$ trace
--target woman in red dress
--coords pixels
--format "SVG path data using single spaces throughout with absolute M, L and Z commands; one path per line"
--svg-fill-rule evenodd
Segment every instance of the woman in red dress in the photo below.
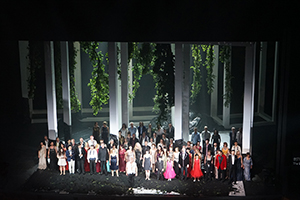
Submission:
M 199 182 L 200 180 L 200 179 L 203 175 L 201 168 L 201 160 L 198 154 L 196 154 L 192 165 L 191 175 L 194 179 L 193 182 L 197 182 L 196 181 L 197 178 Z
M 85 153 L 86 151 L 85 156 L 84 168 L 85 172 L 90 172 L 90 165 L 87 160 L 87 156 L 89 148 L 88 142 L 86 142 L 85 145 Z
M 119 148 L 119 170 L 120 172 L 124 172 L 124 174 L 126 169 L 125 154 L 126 150 L 124 149 L 122 145 L 120 145 Z

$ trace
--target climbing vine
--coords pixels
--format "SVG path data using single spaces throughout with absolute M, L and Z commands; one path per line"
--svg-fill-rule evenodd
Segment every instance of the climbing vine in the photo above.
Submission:
M 60 42 L 58 41 L 56 41 L 53 43 L 54 47 L 54 57 L 55 75 L 55 79 L 56 97 L 56 101 L 57 107 L 58 109 L 62 109 L 63 107 L 62 88 L 62 83 L 61 66 L 61 53 Z
M 231 81 L 233 77 L 231 74 L 231 63 L 230 59 L 231 55 L 231 47 L 229 46 L 222 46 L 220 49 L 220 57 L 219 55 L 220 61 L 224 64 L 225 76 L 225 93 L 223 96 L 223 97 L 225 100 L 224 104 L 227 108 L 228 107 L 231 101 L 231 96 L 233 92 L 231 85 Z
M 29 41 L 28 46 L 27 48 L 29 53 L 28 53 L 27 57 L 29 60 L 29 64 L 27 68 L 29 72 L 29 75 L 27 80 L 28 84 L 28 95 L 29 99 L 34 99 L 34 95 L 36 87 L 36 74 L 38 69 L 40 69 L 44 62 L 44 58 L 43 54 L 44 44 L 43 42 Z
M 167 120 L 167 116 L 170 112 L 170 108 L 174 105 L 174 94 L 175 66 L 175 57 L 172 52 L 170 44 L 157 44 L 154 53 L 154 64 L 152 72 L 153 77 L 155 84 L 156 94 L 154 98 L 154 111 L 159 114 L 156 122 L 161 124 L 162 120 Z
M 213 74 L 213 70 L 214 62 L 213 62 L 215 58 L 214 57 L 214 52 L 213 45 L 201 45 L 202 47 L 203 52 L 207 53 L 206 54 L 206 58 L 204 63 L 203 64 L 204 68 L 205 66 L 207 71 L 206 83 L 207 81 L 208 94 L 211 94 L 214 88 L 214 82 L 215 76 Z
M 194 60 L 194 65 L 190 67 L 193 71 L 193 81 L 191 87 L 192 85 L 191 96 L 191 102 L 194 103 L 198 93 L 200 92 L 202 86 L 201 83 L 201 79 L 202 77 L 201 72 L 201 68 L 200 70 L 202 63 L 201 50 L 201 46 L 199 45 L 192 45 L 192 56 Z
M 102 105 L 104 105 L 108 103 L 109 97 L 109 90 L 108 81 L 109 83 L 108 75 L 105 71 L 105 66 L 103 63 L 103 55 L 101 51 L 96 51 L 98 50 L 99 42 L 80 42 L 83 51 L 89 55 L 89 58 L 93 66 L 92 77 L 88 85 L 90 87 L 91 93 L 91 99 L 90 104 L 92 107 L 94 116 L 95 114 L 96 116 L 101 109 L 102 109 Z

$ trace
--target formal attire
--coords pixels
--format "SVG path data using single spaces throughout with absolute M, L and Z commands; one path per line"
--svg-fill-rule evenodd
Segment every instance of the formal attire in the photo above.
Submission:
M 230 134 L 230 147 L 228 148 L 231 148 L 234 144 L 235 139 L 236 141 L 236 132 L 235 131 L 231 131 Z
M 191 177 L 196 178 L 201 178 L 203 175 L 201 168 L 201 163 L 200 161 L 202 160 L 198 159 L 194 159 L 193 163 L 193 167 L 191 173 Z
M 139 140 L 142 136 L 143 132 L 145 132 L 146 134 L 147 130 L 145 126 L 140 126 L 136 129 L 138 129 L 138 134 L 139 132 L 138 136 Z
M 213 160 L 213 156 L 206 156 L 206 162 L 204 168 L 205 166 L 205 172 L 206 178 L 211 179 L 211 178 L 213 174 L 214 169 Z
M 242 161 L 242 157 L 240 156 L 241 157 L 237 158 L 236 173 L 236 180 L 238 181 L 242 181 L 243 179 L 243 170 L 241 166 Z
M 241 154 L 241 148 L 238 144 L 237 146 L 233 145 L 231 149 L 232 150 L 236 151 L 235 152 L 239 151 Z
M 245 157 L 243 161 L 244 169 L 244 177 L 246 181 L 251 181 L 251 175 L 250 173 L 251 167 L 253 164 L 251 156 L 248 161 L 247 157 Z
M 96 147 L 97 143 L 97 141 L 95 140 L 88 140 L 89 147 L 93 146 Z
M 137 138 L 130 138 L 129 145 L 132 146 L 133 149 L 135 145 L 138 141 L 138 139 Z
M 128 129 L 127 128 L 123 129 L 121 127 L 120 132 L 121 130 L 121 134 L 124 138 L 127 137 Z
M 110 161 L 110 169 L 113 170 L 118 170 L 119 168 L 117 164 L 117 155 L 110 155 L 111 160 Z
M 106 162 L 108 161 L 109 157 L 108 152 L 106 147 L 102 148 L 101 146 L 99 149 L 98 158 L 101 163 L 101 173 L 105 173 L 107 176 L 107 171 L 108 171 L 107 167 L 107 163 Z
M 66 155 L 69 167 L 69 172 L 70 174 L 74 174 L 75 172 L 75 152 L 71 149 L 72 150 L 67 150 L 66 153 Z
M 162 172 L 164 168 L 164 163 L 162 159 L 161 159 L 156 162 L 157 174 L 157 180 L 159 180 L 162 175 Z
M 227 164 L 227 160 L 225 155 L 219 156 L 221 155 L 217 155 L 216 158 L 216 162 L 215 164 L 217 168 L 218 172 L 218 179 L 221 179 L 221 176 L 223 180 L 225 180 L 226 172 Z M 222 177 L 221 175 L 222 173 Z
M 191 140 L 194 146 L 195 144 L 196 146 L 197 142 L 200 142 L 200 133 L 198 132 L 193 132 L 191 136 Z
M 96 163 L 98 159 L 97 151 L 96 149 L 90 150 L 92 149 L 88 150 L 87 157 L 87 158 L 90 163 L 89 162 L 90 166 L 90 172 L 91 174 L 95 174 L 96 172 Z
M 211 155 L 213 156 L 217 155 L 217 151 L 220 150 L 219 148 L 214 146 L 215 147 L 212 147 Z
M 203 155 L 204 157 L 207 156 L 208 151 L 211 150 L 211 145 L 209 144 L 205 144 L 203 148 Z
M 167 161 L 167 165 L 166 170 L 164 173 L 164 175 L 165 179 L 171 179 L 175 178 L 176 174 L 172 165 L 172 161 L 170 160 L 171 161 Z
M 91 135 L 93 135 L 95 140 L 99 143 L 100 141 L 100 127 L 98 126 L 94 126 L 93 129 L 93 134 Z
M 210 141 L 211 133 L 209 131 L 205 131 L 205 130 L 201 132 L 202 142 L 202 147 L 206 146 L 205 145 L 205 141 L 207 138 L 209 142 Z
M 107 125 L 106 127 L 102 126 L 101 129 L 101 138 L 104 142 L 106 145 L 108 143 L 108 139 L 109 133 Z
M 138 149 L 136 149 L 135 152 L 136 157 L 136 161 L 138 169 L 138 171 L 141 171 L 141 166 L 142 166 L 141 162 L 141 158 L 142 152 Z
M 145 141 L 149 142 L 149 140 L 148 136 L 143 137 L 141 136 L 139 140 L 142 146 L 145 146 Z
M 60 154 L 62 155 L 58 155 L 58 166 L 66 166 L 67 164 L 65 157 L 65 154 Z
M 170 126 L 167 130 L 167 136 L 170 140 L 170 138 L 174 138 L 174 128 L 173 125 L 170 129 Z
M 85 173 L 84 165 L 85 161 L 85 156 L 86 152 L 84 148 L 82 146 L 81 148 L 77 148 L 77 153 L 75 154 L 77 158 L 76 160 L 78 168 L 78 172 L 81 173 Z
M 173 153 L 174 157 L 174 169 L 177 176 L 179 176 L 180 172 L 178 164 L 179 162 L 179 158 L 180 152 L 175 152 Z
M 125 159 L 125 154 L 126 150 L 124 149 L 121 150 L 120 148 L 119 153 L 119 171 L 121 172 L 125 172 L 126 168 L 126 163 L 124 159 Z
M 151 159 L 151 156 L 147 156 L 149 157 L 145 157 L 144 164 L 144 170 L 151 170 L 151 161 L 150 163 Z
M 46 157 L 46 149 L 45 144 L 39 151 L 39 158 L 38 169 L 43 169 L 43 170 L 47 168 Z
M 242 132 L 241 131 L 237 131 L 236 136 L 236 140 L 239 146 L 243 145 L 242 144 Z
M 181 179 L 185 178 L 186 179 L 188 173 L 187 166 L 189 163 L 189 154 L 186 152 L 180 152 L 179 157 L 179 164 L 181 167 Z
M 212 137 L 212 144 L 217 143 L 217 146 L 219 149 L 220 145 L 221 139 L 219 134 L 213 134 Z
M 57 168 L 57 158 L 56 151 L 55 147 L 53 148 L 49 148 L 49 152 L 50 164 L 50 169 L 52 170 L 56 170 Z
M 84 164 L 84 171 L 86 172 L 90 172 L 90 164 L 88 163 L 87 156 L 88 150 L 84 148 L 85 152 L 85 156 L 83 157 L 85 157 Z
M 235 155 L 230 154 L 228 157 L 227 163 L 227 167 L 229 172 L 229 178 L 230 183 L 235 182 L 236 182 L 237 178 L 236 179 L 236 174 L 237 160 L 237 156 Z
M 127 162 L 126 165 L 126 172 L 128 176 L 129 180 L 129 184 L 132 188 L 134 185 L 134 177 L 136 173 L 137 167 L 136 163 L 134 162 Z

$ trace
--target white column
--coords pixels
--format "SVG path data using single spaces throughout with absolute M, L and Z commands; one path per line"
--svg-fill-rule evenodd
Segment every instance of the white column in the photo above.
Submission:
M 252 149 L 252 140 L 251 142 L 253 124 L 254 108 L 254 100 L 255 78 L 255 45 L 251 44 L 249 44 L 246 48 L 245 72 L 245 76 L 244 81 L 245 79 L 244 92 L 244 100 L 243 121 L 243 127 L 242 148 L 242 152 L 243 154 L 249 152 L 251 153 Z
M 219 60 L 219 45 L 215 45 L 213 46 L 214 50 L 214 54 L 215 60 L 214 58 L 213 74 L 215 77 L 214 85 L 214 89 L 211 94 L 211 111 L 210 115 L 214 118 L 217 117 L 218 103 L 218 78 Z
M 54 49 L 53 42 L 51 41 L 46 41 L 48 42 L 44 42 L 45 66 L 46 82 L 46 88 L 47 106 L 47 110 L 48 130 L 48 136 L 50 140 L 55 140 L 57 136 L 57 119 L 56 98 L 55 78 L 54 61 Z
M 132 58 L 129 63 L 128 70 L 128 93 L 131 94 L 132 94 L 133 79 L 132 64 Z M 129 120 L 130 122 L 133 118 L 133 103 L 134 99 L 132 99 L 132 100 L 128 102 L 129 105 L 128 110 L 129 116 Z M 126 125 L 129 126 L 129 124 Z
M 223 99 L 223 126 L 228 129 L 229 127 L 230 129 L 230 103 L 229 103 L 227 108 L 225 105 L 225 99 Z M 225 94 L 226 88 L 225 90 L 226 80 L 225 82 L 226 78 L 226 71 L 224 70 L 223 88 L 223 94 Z M 231 60 L 231 55 L 230 54 L 230 58 Z M 232 63 L 231 61 L 229 62 Z M 224 64 L 225 66 L 225 63 Z
M 109 121 L 110 133 L 116 135 L 118 135 L 119 123 L 119 117 L 120 113 L 118 113 L 119 110 L 117 100 L 118 96 L 117 87 L 118 87 L 117 80 L 118 79 L 117 74 L 117 53 L 116 55 L 117 50 L 116 43 L 114 42 L 108 42 L 108 46 L 109 66 Z
M 129 105 L 128 86 L 128 44 L 126 43 L 121 43 L 121 87 L 122 113 L 122 120 L 121 122 L 126 124 L 128 127 L 129 123 L 129 114 L 128 109 Z
M 175 46 L 175 127 L 175 135 L 174 133 L 175 138 L 173 139 L 178 140 L 182 139 L 182 92 L 183 72 L 183 54 L 182 49 L 183 51 L 182 44 L 183 43 L 176 43 Z
M 122 95 L 121 80 L 120 78 L 119 80 L 119 75 L 117 74 L 117 110 L 118 108 L 117 113 L 118 113 L 117 117 L 118 119 L 117 130 L 116 135 L 118 135 L 118 132 L 121 127 L 122 121 L 122 98 L 121 100 Z M 118 64 L 120 68 L 121 66 L 121 50 L 119 54 L 117 54 L 117 66 Z M 119 50 L 121 49 L 121 43 L 119 42 L 117 43 L 116 44 Z M 117 69 L 116 72 L 117 73 Z
M 77 52 L 77 55 L 75 59 L 76 63 L 74 72 L 75 80 L 75 87 L 77 95 L 78 98 L 81 103 L 82 101 L 82 88 L 81 71 L 81 60 L 80 43 L 78 42 L 74 42 L 74 46 Z M 82 107 L 82 104 L 81 105 Z
M 69 53 L 68 42 L 61 42 L 61 64 L 62 84 L 62 88 L 63 108 L 63 120 L 67 125 L 71 126 L 71 112 L 70 93 L 70 85 L 69 66 Z
M 183 138 L 185 141 L 189 141 L 189 107 L 190 101 L 189 103 L 190 93 L 190 53 L 191 49 L 189 44 L 184 44 L 183 57 L 184 57 L 183 72 L 184 77 L 183 80 L 183 91 L 182 108 L 183 106 L 182 115 L 182 130 Z

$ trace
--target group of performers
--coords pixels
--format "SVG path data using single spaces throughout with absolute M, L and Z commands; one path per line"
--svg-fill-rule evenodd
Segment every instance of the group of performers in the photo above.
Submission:
M 133 185 L 133 177 L 141 173 L 145 173 L 145 180 L 150 180 L 151 173 L 156 175 L 156 180 L 165 179 L 169 181 L 175 178 L 185 179 L 192 178 L 194 182 L 199 181 L 203 177 L 208 180 L 216 179 L 225 181 L 228 180 L 230 184 L 244 179 L 250 181 L 250 170 L 253 164 L 249 152 L 243 160 L 241 153 L 241 148 L 235 139 L 231 148 L 227 147 L 226 141 L 220 150 L 220 144 L 221 140 L 216 131 L 212 137 L 206 126 L 203 133 L 198 133 L 196 128 L 192 135 L 192 139 L 185 145 L 176 146 L 172 138 L 174 135 L 174 128 L 170 123 L 168 129 L 160 130 L 160 126 L 154 133 L 150 132 L 151 126 L 147 129 L 141 122 L 139 127 L 135 127 L 132 122 L 129 129 L 124 123 L 120 130 L 118 137 L 109 137 L 108 133 L 109 129 L 105 121 L 101 129 L 96 122 L 92 133 L 88 141 L 81 138 L 77 144 L 74 139 L 64 142 L 57 137 L 55 141 L 51 141 L 45 136 L 44 141 L 40 143 L 40 148 L 38 152 L 39 162 L 38 169 L 46 169 L 47 167 L 53 170 L 59 169 L 61 175 L 65 175 L 65 171 L 69 171 L 70 174 L 78 173 L 83 174 L 87 173 L 94 174 L 98 173 L 107 175 L 110 171 L 112 176 L 119 176 L 119 173 L 125 173 L 129 178 L 131 185 Z M 200 135 L 203 135 L 204 142 L 200 146 Z M 103 127 L 107 133 L 101 135 Z M 213 146 L 212 147 L 209 140 L 212 139 Z M 209 138 L 204 138 L 208 136 L 207 131 L 209 134 Z

